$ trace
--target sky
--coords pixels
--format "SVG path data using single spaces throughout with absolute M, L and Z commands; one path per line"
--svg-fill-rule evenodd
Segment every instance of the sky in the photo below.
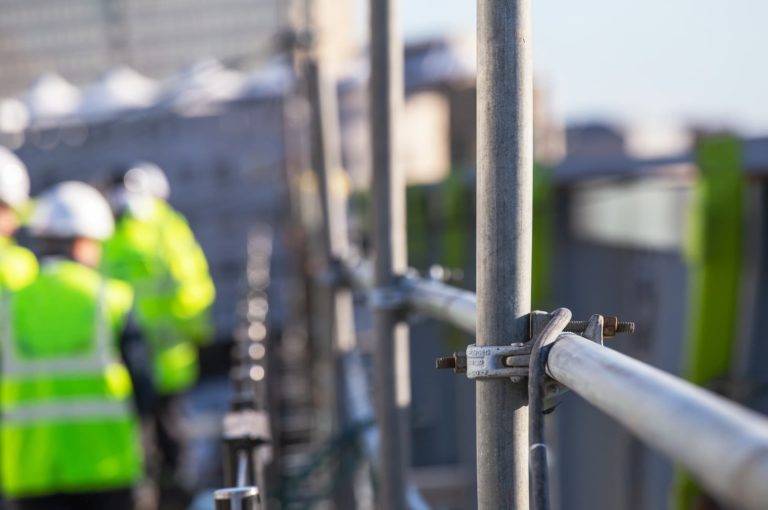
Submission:
M 567 121 L 600 119 L 624 122 L 684 124 L 694 122 L 734 127 L 751 134 L 768 134 L 768 44 L 768 0 L 533 0 L 533 53 L 536 80 L 549 91 L 555 111 Z M 403 33 L 408 40 L 435 35 L 471 33 L 475 32 L 476 0 L 400 0 Z

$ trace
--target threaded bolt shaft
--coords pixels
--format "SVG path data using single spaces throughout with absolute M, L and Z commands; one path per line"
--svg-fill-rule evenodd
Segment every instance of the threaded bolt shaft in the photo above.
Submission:
M 465 352 L 457 352 L 450 356 L 441 357 L 436 360 L 436 368 L 441 369 L 453 369 L 457 373 L 464 373 L 467 369 L 467 360 Z
M 617 317 L 613 316 L 605 316 L 604 321 L 603 334 L 607 337 L 611 337 L 616 334 L 623 333 L 633 334 L 635 330 L 635 323 L 627 321 L 619 321 Z M 588 321 L 572 321 L 565 327 L 564 331 L 575 333 L 584 333 L 589 325 Z

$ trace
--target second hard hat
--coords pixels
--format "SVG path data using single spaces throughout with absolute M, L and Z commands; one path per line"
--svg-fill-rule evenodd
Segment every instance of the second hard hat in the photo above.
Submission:
M 4 147 L 0 147 L 0 201 L 16 210 L 25 204 L 29 197 L 30 182 L 26 167 L 20 159 L 12 152 Z
M 137 162 L 130 167 L 124 176 L 124 184 L 127 191 L 131 193 L 146 195 L 162 199 L 167 199 L 170 194 L 170 186 L 167 177 L 161 168 L 156 164 L 149 162 Z
M 114 233 L 114 222 L 110 208 L 105 198 L 93 187 L 81 182 L 67 181 L 56 185 L 45 192 L 37 199 L 34 211 L 29 221 L 29 229 L 32 234 L 39 237 L 62 238 L 74 238 L 81 237 L 99 240 L 106 240 Z

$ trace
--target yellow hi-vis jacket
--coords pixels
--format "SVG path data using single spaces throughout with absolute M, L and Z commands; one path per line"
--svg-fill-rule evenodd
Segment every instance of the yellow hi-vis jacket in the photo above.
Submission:
M 132 303 L 132 291 L 126 283 L 106 280 L 95 271 L 72 261 L 54 260 L 45 263 L 35 282 L 2 300 L 0 328 L 0 488 L 7 498 L 102 490 L 131 487 L 142 474 L 139 434 L 132 398 L 132 385 L 128 370 L 119 358 L 116 335 L 122 327 Z
M 215 290 L 204 254 L 184 218 L 163 201 L 153 200 L 150 207 L 140 215 L 128 212 L 119 219 L 114 237 L 105 244 L 102 268 L 107 275 L 131 283 L 136 294 L 136 321 L 152 349 L 154 381 L 159 394 L 175 394 L 188 388 L 196 382 L 198 374 L 198 345 L 208 340 L 212 333 L 209 317 L 209 312 L 215 296 Z

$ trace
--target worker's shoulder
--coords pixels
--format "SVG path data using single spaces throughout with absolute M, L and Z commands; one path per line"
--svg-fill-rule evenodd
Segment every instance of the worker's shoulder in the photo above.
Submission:
M 105 276 L 95 269 L 72 261 L 58 261 L 45 265 L 41 274 L 48 276 L 66 286 L 72 291 L 89 294 L 98 299 L 102 298 L 110 310 L 120 314 L 127 313 L 131 308 L 133 301 L 133 290 L 130 284 L 123 281 Z
M 160 220 L 171 223 L 180 224 L 187 226 L 188 222 L 182 213 L 177 210 L 166 201 L 157 199 L 156 206 L 157 215 Z
M 157 200 L 157 207 L 156 220 L 163 234 L 164 243 L 171 243 L 165 247 L 174 252 L 184 252 L 190 249 L 196 249 L 197 241 L 193 232 L 186 218 L 178 211 L 165 201 Z
M 87 266 L 68 259 L 52 258 L 48 259 L 44 258 L 43 260 L 38 283 L 42 285 L 53 284 L 74 289 L 92 292 L 97 292 L 101 281 L 101 275 L 95 270 Z
M 55 258 L 52 259 L 44 259 L 42 265 L 39 276 L 36 282 L 37 286 L 52 286 L 70 289 L 71 291 L 89 294 L 96 296 L 103 291 L 109 294 L 133 296 L 130 285 L 122 281 L 103 276 L 98 270 L 71 260 Z
M 2 254 L 0 257 L 0 286 L 10 290 L 18 290 L 28 285 L 34 281 L 39 271 L 37 260 L 33 253 L 26 248 L 12 244 L 2 247 Z
M 151 219 L 130 213 L 126 213 L 120 217 L 116 224 L 115 232 L 112 238 L 108 243 L 113 240 L 117 240 L 119 241 L 137 237 L 145 236 L 152 227 L 152 223 Z
M 45 302 L 53 304 L 58 303 L 61 307 L 76 302 L 80 303 L 96 297 L 98 293 L 100 278 L 99 274 L 87 267 L 65 259 L 43 259 L 36 278 L 30 283 L 22 288 L 18 289 L 15 293 L 17 303 L 30 303 Z

